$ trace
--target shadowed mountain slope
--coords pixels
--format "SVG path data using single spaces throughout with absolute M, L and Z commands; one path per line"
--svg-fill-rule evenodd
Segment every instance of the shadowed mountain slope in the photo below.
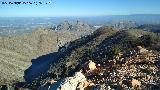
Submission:
M 15 82 L 24 80 L 23 79 L 24 72 L 31 64 L 31 59 L 36 58 L 44 54 L 46 54 L 57 51 L 59 47 L 70 41 L 74 40 L 78 37 L 75 34 L 71 33 L 62 33 L 56 32 L 49 30 L 47 30 L 43 28 L 40 28 L 34 32 L 33 33 L 19 36 L 5 37 L 1 37 L 0 40 L 0 79 L 0 84 L 6 84 Z

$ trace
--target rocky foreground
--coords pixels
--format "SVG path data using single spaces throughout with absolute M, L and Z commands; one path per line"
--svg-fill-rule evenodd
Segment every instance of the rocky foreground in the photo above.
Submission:
M 106 61 L 107 62 L 99 63 L 93 62 L 93 60 L 89 60 L 81 66 L 80 70 L 73 75 L 74 76 L 64 78 L 57 81 L 51 79 L 47 81 L 40 87 L 39 86 L 39 90 L 160 90 L 160 55 L 150 50 L 148 50 L 140 46 L 136 46 L 138 47 L 134 48 L 128 52 L 122 53 L 121 51 L 117 56 L 116 54 L 114 58 L 115 59 Z

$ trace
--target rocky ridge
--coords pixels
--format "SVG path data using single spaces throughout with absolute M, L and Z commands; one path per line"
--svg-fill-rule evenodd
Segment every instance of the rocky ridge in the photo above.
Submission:
M 156 47 L 160 41 L 159 40 L 158 34 L 156 34 L 144 31 L 137 30 L 127 31 L 115 30 L 111 28 L 106 27 L 102 27 L 94 32 L 93 34 L 86 36 L 76 40 L 61 48 L 59 50 L 58 54 L 56 54 L 56 56 L 60 56 L 60 58 L 53 59 L 53 61 L 57 60 L 57 62 L 52 62 L 50 68 L 47 72 L 47 74 L 40 75 L 40 76 L 36 78 L 33 82 L 27 85 L 27 87 L 32 88 L 32 87 L 36 88 L 43 85 L 47 81 L 51 79 L 54 81 L 58 81 L 64 79 L 62 78 L 71 77 L 76 73 L 74 72 L 78 72 L 82 70 L 82 72 L 87 79 L 87 81 L 92 82 L 96 85 L 96 88 L 101 88 L 99 87 L 108 88 L 125 89 L 132 88 L 132 89 L 138 86 L 138 88 L 147 89 L 158 88 L 159 82 L 159 63 L 158 65 L 159 59 L 159 53 L 158 49 L 155 49 L 155 45 Z M 147 76 L 144 75 L 149 75 L 154 77 L 155 84 L 151 84 L 140 80 L 145 77 Z M 91 60 L 91 65 L 88 67 L 85 66 L 88 65 L 90 61 L 88 60 Z M 149 68 L 147 67 L 151 67 L 151 71 Z M 28 74 L 28 78 L 31 77 Z M 91 67 L 93 68 L 88 68 Z M 148 68 L 143 68 L 146 67 Z
M 96 30 L 97 29 L 92 26 L 82 22 L 78 20 L 74 23 L 72 23 L 68 21 L 65 21 L 54 27 L 53 30 L 61 32 L 71 32 L 76 33 L 77 36 L 83 36 L 91 34 L 92 32 Z
M 82 66 L 80 71 L 75 73 L 76 74 L 72 76 L 74 77 L 68 77 L 53 83 L 47 82 L 51 84 L 49 85 L 46 84 L 40 88 L 40 90 L 86 90 L 112 90 L 110 89 L 117 90 L 129 90 L 127 89 L 136 90 L 147 90 L 158 90 L 160 89 L 159 84 L 160 86 L 159 80 L 160 82 L 160 76 L 159 78 L 160 72 L 160 67 L 156 62 L 160 60 L 160 55 L 157 55 L 152 52 L 145 49 L 140 46 L 139 46 L 131 51 L 130 52 L 129 56 L 124 58 L 124 55 L 125 57 L 126 53 L 121 53 L 114 58 L 116 59 L 110 60 L 107 62 L 103 62 L 102 64 L 96 63 L 90 60 L 83 65 Z M 43 87 L 48 87 L 48 89 L 46 88 Z

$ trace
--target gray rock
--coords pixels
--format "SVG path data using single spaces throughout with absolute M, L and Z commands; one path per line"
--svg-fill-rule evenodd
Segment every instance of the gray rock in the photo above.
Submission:
M 76 72 L 74 76 L 72 77 L 68 77 L 58 81 L 57 83 L 51 85 L 47 85 L 40 88 L 38 89 L 41 90 L 76 90 L 79 83 L 85 81 L 86 81 L 86 79 L 84 75 L 80 72 Z

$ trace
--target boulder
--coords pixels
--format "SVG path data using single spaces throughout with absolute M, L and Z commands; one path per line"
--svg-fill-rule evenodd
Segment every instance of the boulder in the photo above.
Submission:
M 96 63 L 94 63 L 94 62 L 90 60 L 87 62 L 82 66 L 84 71 L 88 74 L 86 75 L 90 75 L 94 73 L 95 73 L 96 69 L 97 71 Z
M 141 86 L 141 82 L 135 79 L 134 78 L 131 82 L 131 83 L 134 88 L 139 87 Z
M 79 83 L 86 81 L 86 79 L 84 75 L 82 74 L 84 73 L 78 72 L 77 71 L 73 77 L 68 77 L 58 81 L 55 83 L 48 86 L 48 88 L 44 88 L 47 86 L 43 87 L 42 87 L 38 90 L 49 90 L 47 89 L 52 90 L 76 90 Z
M 91 81 L 82 81 L 84 82 L 80 82 L 78 85 L 77 89 L 80 90 L 90 90 L 90 88 L 94 88 L 92 87 L 96 85 Z
M 148 50 L 140 46 L 137 46 L 137 47 L 139 51 L 139 53 L 144 53 L 148 52 Z
M 89 70 L 91 70 L 91 71 L 96 69 L 96 65 L 93 61 L 89 60 L 88 65 Z

